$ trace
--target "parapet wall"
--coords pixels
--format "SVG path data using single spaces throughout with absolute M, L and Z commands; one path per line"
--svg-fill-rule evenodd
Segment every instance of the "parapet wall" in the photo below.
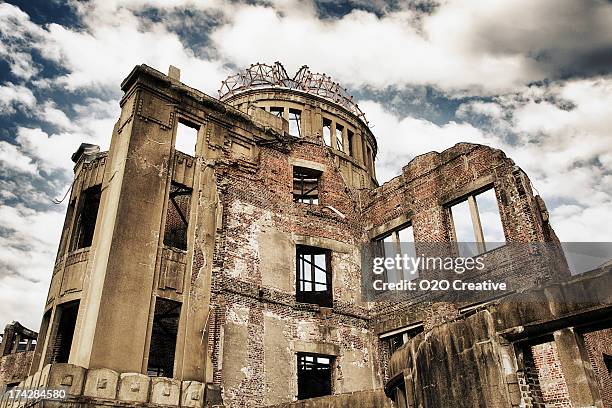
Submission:
M 9 390 L 0 397 L 0 408 L 16 408 L 38 406 L 76 406 L 85 407 L 108 406 L 153 407 L 192 407 L 215 406 L 205 404 L 205 384 L 195 381 L 184 381 L 162 377 L 151 377 L 138 373 L 120 373 L 107 369 L 88 369 L 70 364 L 61 363 L 48 365 L 16 386 L 14 390 L 61 390 L 65 391 L 66 398 L 56 399 L 48 399 L 44 398 L 28 399 L 22 398 L 18 400 L 12 399 Z

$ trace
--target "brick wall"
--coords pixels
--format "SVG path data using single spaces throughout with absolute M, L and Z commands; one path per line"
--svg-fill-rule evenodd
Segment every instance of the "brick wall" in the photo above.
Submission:
M 598 379 L 600 393 L 605 408 L 612 408 L 612 376 L 605 364 L 603 356 L 604 353 L 612 357 L 612 329 L 605 329 L 584 334 L 585 341 L 589 355 L 589 359 Z
M 359 247 L 364 229 L 360 215 L 356 191 L 352 190 L 336 167 L 333 156 L 319 141 L 304 138 L 293 141 L 288 152 L 270 148 L 260 148 L 257 166 L 253 168 L 218 166 L 216 170 L 223 215 L 215 250 L 212 288 L 213 317 L 209 327 L 209 351 L 212 356 L 214 382 L 222 386 L 224 402 L 228 407 L 269 405 L 277 402 L 294 400 L 297 394 L 296 353 L 306 347 L 313 347 L 322 353 L 337 352 L 333 376 L 333 393 L 341 393 L 381 386 L 383 381 L 375 378 L 373 365 L 376 338 L 368 328 L 368 305 L 362 304 L 360 293 L 361 273 L 359 261 Z M 315 246 L 331 243 L 341 249 L 332 251 L 332 264 L 334 308 L 327 312 L 317 306 L 295 302 L 295 242 L 298 237 L 311 237 Z M 312 206 L 292 202 L 292 160 L 308 160 L 326 168 L 320 180 L 320 206 Z M 330 211 L 322 208 L 329 204 L 345 215 L 345 219 Z M 268 247 L 264 244 L 267 236 L 280 241 Z M 276 267 L 277 279 L 270 279 L 271 267 Z
M 542 397 L 544 403 L 546 408 L 572 408 L 567 387 L 557 352 L 557 347 L 554 341 L 533 345 L 532 351 Z

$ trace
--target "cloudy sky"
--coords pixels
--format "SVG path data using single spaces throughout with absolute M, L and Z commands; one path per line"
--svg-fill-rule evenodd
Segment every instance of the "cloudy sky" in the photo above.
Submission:
M 291 73 L 306 63 L 314 72 L 326 72 L 349 89 L 367 115 L 380 146 L 377 168 L 381 183 L 398 174 L 402 166 L 418 154 L 447 148 L 460 141 L 483 143 L 502 149 L 529 173 L 535 189 L 547 200 L 554 228 L 563 241 L 611 241 L 612 210 L 612 2 L 580 0 L 453 0 L 375 1 L 358 0 L 262 1 L 180 0 L 95 0 L 87 2 L 46 0 L 28 0 L 0 3 L 0 325 L 15 319 L 32 328 L 38 329 L 66 206 L 52 204 L 52 198 L 64 196 L 71 179 L 71 154 L 81 142 L 93 142 L 107 149 L 113 124 L 119 114 L 120 82 L 136 64 L 145 63 L 165 72 L 170 63 L 181 68 L 183 82 L 215 96 L 223 77 L 251 63 L 281 61 Z

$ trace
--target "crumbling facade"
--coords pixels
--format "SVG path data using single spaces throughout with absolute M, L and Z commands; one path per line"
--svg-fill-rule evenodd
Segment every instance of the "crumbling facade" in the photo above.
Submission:
M 176 67 L 167 76 L 145 65 L 137 66 L 122 84 L 121 116 L 115 125 L 109 152 L 84 143 L 74 155 L 75 177 L 36 350 L 25 387 L 57 387 L 67 389 L 70 402 L 96 406 L 113 401 L 140 406 L 223 406 L 228 407 L 305 406 L 300 400 L 329 407 L 440 407 L 452 400 L 455 407 L 552 406 L 550 401 L 566 398 L 570 406 L 608 406 L 610 377 L 604 372 L 611 300 L 609 291 L 598 290 L 591 309 L 562 310 L 563 298 L 547 299 L 538 291 L 544 285 L 565 285 L 580 294 L 581 285 L 610 283 L 610 269 L 572 282 L 542 199 L 533 194 L 527 175 L 499 150 L 465 143 L 414 158 L 395 179 L 378 186 L 374 167 L 378 146 L 362 111 L 336 82 L 303 68 L 290 78 L 281 66 L 257 64 L 223 82 L 218 100 L 181 83 Z M 450 299 L 427 293 L 383 300 L 370 299 L 365 292 L 364 246 L 380 243 L 416 242 L 418 253 L 458 255 L 467 240 L 472 250 L 489 255 L 485 270 L 470 280 L 503 279 L 510 287 L 502 294 Z M 537 373 L 537 364 L 558 367 L 560 390 L 543 395 L 540 388 L 547 380 Z M 519 331 L 536 321 L 556 345 L 533 351 L 529 331 Z M 520 302 L 504 302 L 521 292 L 541 296 L 538 309 L 518 309 Z M 582 314 L 598 321 L 596 334 L 582 336 L 583 325 L 569 317 Z M 420 272 L 417 279 L 439 276 Z
M 14 321 L 6 326 L 0 338 L 0 389 L 15 386 L 28 377 L 29 371 L 31 364 L 37 339 L 37 333 L 24 327 L 18 322 Z

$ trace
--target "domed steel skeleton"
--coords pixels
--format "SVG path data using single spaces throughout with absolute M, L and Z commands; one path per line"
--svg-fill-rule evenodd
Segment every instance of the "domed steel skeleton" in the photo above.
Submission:
M 342 106 L 358 117 L 368 126 L 368 122 L 365 116 L 346 89 L 341 87 L 338 83 L 332 81 L 330 77 L 324 74 L 310 72 L 309 67 L 304 64 L 291 79 L 280 62 L 276 62 L 272 65 L 258 63 L 252 65 L 241 72 L 230 76 L 223 82 L 218 92 L 221 100 L 225 100 L 233 96 L 251 89 L 258 89 L 279 87 L 298 90 L 324 98 Z

